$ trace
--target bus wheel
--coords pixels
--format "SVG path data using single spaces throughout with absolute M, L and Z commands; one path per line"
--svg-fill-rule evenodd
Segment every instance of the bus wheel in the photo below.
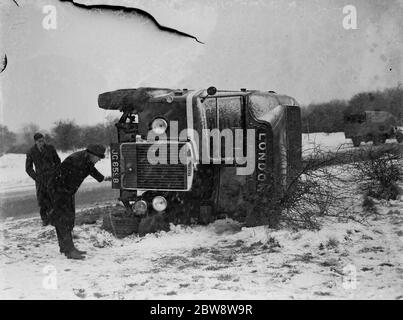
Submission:
M 361 142 L 361 139 L 358 137 L 354 137 L 352 138 L 353 146 L 355 147 L 359 147 Z

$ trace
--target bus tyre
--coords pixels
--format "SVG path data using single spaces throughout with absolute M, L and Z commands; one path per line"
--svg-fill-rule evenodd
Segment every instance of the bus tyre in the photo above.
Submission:
M 361 142 L 361 139 L 358 137 L 354 137 L 352 138 L 353 146 L 355 147 L 359 147 Z

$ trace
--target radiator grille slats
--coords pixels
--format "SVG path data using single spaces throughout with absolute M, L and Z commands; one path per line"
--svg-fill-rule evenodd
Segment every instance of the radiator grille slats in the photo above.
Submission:
M 130 188 L 154 190 L 187 190 L 187 183 L 188 169 L 187 165 L 180 163 L 176 154 L 176 163 L 170 164 L 170 149 L 168 144 L 165 152 L 163 147 L 159 149 L 159 158 L 164 157 L 168 164 L 151 164 L 147 158 L 147 154 L 149 149 L 152 144 L 146 143 L 137 144 L 133 143 L 122 144 L 121 150 L 123 171 L 124 171 L 122 183 L 122 188 Z M 185 143 L 179 143 L 177 150 L 180 150 Z

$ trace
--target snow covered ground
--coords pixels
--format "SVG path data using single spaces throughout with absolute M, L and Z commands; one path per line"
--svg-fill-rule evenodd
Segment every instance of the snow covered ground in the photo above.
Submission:
M 217 221 L 207 226 L 171 226 L 170 231 L 150 234 L 142 238 L 133 235 L 120 240 L 100 228 L 100 223 L 77 226 L 74 231 L 76 246 L 88 251 L 86 260 L 80 261 L 69 260 L 59 254 L 55 232 L 51 227 L 41 228 L 38 218 L 23 219 L 2 223 L 0 231 L 3 235 L 3 247 L 0 256 L 0 299 L 33 299 L 403 299 L 403 245 L 403 200 L 377 204 L 381 215 L 370 219 L 364 224 L 354 222 L 344 223 L 327 220 L 320 231 L 271 230 L 264 226 L 247 228 L 229 219 Z
M 304 151 L 304 154 L 306 154 L 314 148 L 319 147 L 323 151 L 345 151 L 354 148 L 352 141 L 350 138 L 345 139 L 344 132 L 328 133 L 318 132 L 318 133 L 302 134 L 302 143 Z M 396 139 L 387 139 L 385 143 L 396 143 Z M 371 145 L 373 142 L 368 142 L 366 143 L 362 142 L 361 145 Z
M 141 238 L 135 235 L 119 240 L 101 228 L 101 221 L 76 226 L 74 230 L 75 243 L 81 249 L 89 251 L 84 261 L 68 260 L 59 253 L 54 227 L 41 227 L 40 218 L 8 219 L 0 224 L 0 299 L 306 299 L 403 299 L 403 197 L 397 200 L 377 202 L 378 215 L 369 216 L 364 223 L 339 221 L 323 218 L 321 231 L 272 230 L 264 226 L 248 228 L 230 219 L 218 220 L 207 226 L 171 226 L 170 231 L 151 234 Z M 10 173 L 20 174 L 21 165 L 16 157 L 13 161 L 1 161 L 0 173 L 3 185 L 6 178 L 17 187 L 25 187 L 22 174 L 17 178 Z M 305 148 L 314 141 L 330 149 L 346 142 L 343 134 L 330 134 L 317 134 L 303 137 Z M 100 169 L 105 175 L 109 170 L 108 160 L 104 160 Z M 361 199 L 356 196 L 354 210 L 358 209 Z M 3 179 L 3 173 L 10 174 Z M 345 170 L 343 165 L 337 170 Z

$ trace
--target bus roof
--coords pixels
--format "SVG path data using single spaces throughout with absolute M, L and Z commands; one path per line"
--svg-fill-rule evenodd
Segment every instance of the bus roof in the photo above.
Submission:
M 139 87 L 141 88 L 125 89 L 121 89 L 103 93 L 98 96 L 98 104 L 100 108 L 110 110 L 121 110 L 119 111 L 133 110 L 152 99 L 163 99 L 169 96 L 180 97 L 186 98 L 191 93 L 197 92 L 194 90 L 160 88 L 144 87 Z M 289 96 L 276 94 L 275 92 L 269 91 L 247 90 L 234 91 L 228 90 L 218 90 L 214 96 L 214 97 L 231 96 L 250 96 L 252 100 L 260 101 L 264 105 L 266 110 L 273 108 L 279 105 L 292 105 L 299 106 L 295 99 Z M 208 95 L 206 90 L 198 90 L 198 94 L 200 97 Z

